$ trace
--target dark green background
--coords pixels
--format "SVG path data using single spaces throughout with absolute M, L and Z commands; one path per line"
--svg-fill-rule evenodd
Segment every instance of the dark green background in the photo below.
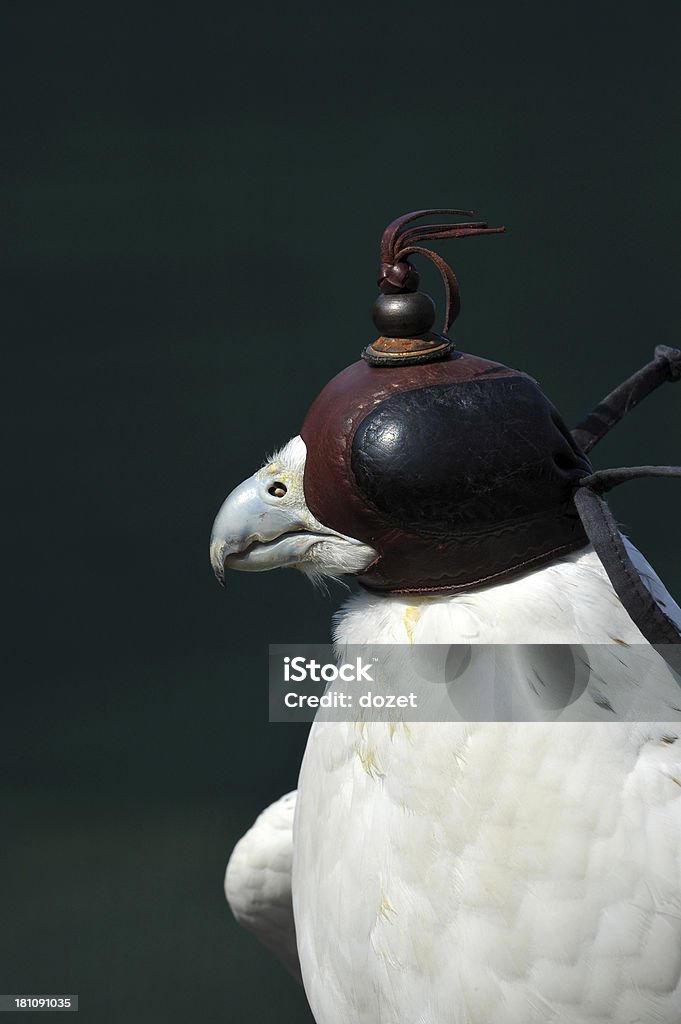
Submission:
M 649 358 L 655 343 L 678 344 L 681 199 L 677 5 L 494 3 L 353 5 L 81 3 L 4 4 L 3 268 L 5 336 L 6 675 L 3 693 L 0 991 L 79 992 L 84 1022 L 309 1021 L 302 994 L 270 956 L 233 924 L 221 894 L 222 874 L 231 847 L 262 807 L 294 785 L 306 733 L 266 722 L 266 652 L 268 642 L 324 641 L 342 590 L 321 599 L 299 574 L 233 575 L 222 593 L 211 576 L 206 548 L 212 519 L 225 494 L 296 430 L 315 392 L 370 340 L 378 239 L 385 224 L 402 211 L 430 205 L 472 206 L 508 234 L 446 244 L 461 281 L 464 309 L 454 334 L 461 347 L 528 369 L 573 423 L 612 386 Z M 616 495 L 615 510 L 678 595 L 681 588 L 677 528 L 681 497 L 674 482 L 644 482 Z M 597 465 L 679 460 L 679 394 L 669 387 L 640 408 L 598 449 Z

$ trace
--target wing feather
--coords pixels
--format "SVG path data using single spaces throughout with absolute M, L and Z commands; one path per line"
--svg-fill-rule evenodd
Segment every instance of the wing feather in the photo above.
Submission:
M 262 812 L 252 827 L 237 844 L 228 863 L 225 878 L 225 892 L 228 903 L 237 922 L 251 932 L 278 957 L 296 979 L 301 980 L 292 907 L 291 878 L 293 844 L 292 833 L 297 793 L 293 791 L 285 795 Z

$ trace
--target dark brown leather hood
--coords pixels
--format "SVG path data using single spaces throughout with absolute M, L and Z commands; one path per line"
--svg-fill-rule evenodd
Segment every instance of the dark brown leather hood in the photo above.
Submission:
M 588 459 L 575 443 L 560 416 L 531 377 L 496 362 L 454 351 L 446 360 L 424 364 L 374 367 L 361 360 L 341 372 L 325 387 L 310 408 L 300 432 L 308 450 L 303 488 L 309 509 L 325 525 L 373 546 L 379 556 L 358 579 L 367 588 L 387 592 L 432 592 L 468 590 L 525 572 L 589 543 L 572 500 L 579 479 L 592 470 Z

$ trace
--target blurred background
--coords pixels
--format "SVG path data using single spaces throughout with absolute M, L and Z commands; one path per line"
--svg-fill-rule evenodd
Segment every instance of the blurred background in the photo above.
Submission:
M 303 994 L 268 953 L 234 924 L 221 894 L 224 867 L 233 844 L 265 805 L 295 785 L 306 727 L 267 725 L 267 643 L 326 641 L 342 588 L 323 598 L 298 573 L 232 574 L 223 593 L 211 576 L 207 547 L 212 518 L 227 492 L 297 430 L 314 394 L 374 336 L 371 319 L 380 232 L 400 212 L 433 205 L 471 207 L 508 234 L 444 244 L 462 284 L 463 311 L 452 334 L 461 348 L 529 370 L 573 424 L 613 386 L 649 359 L 656 343 L 677 345 L 681 217 L 678 48 L 681 10 L 677 5 L 494 3 L 356 5 L 27 2 L 3 5 L 3 303 L 6 344 L 6 673 L 3 690 L 0 992 L 78 993 L 84 1022 L 310 1022 Z M 681 490 L 673 481 L 646 481 L 625 487 L 612 498 L 617 515 L 678 597 L 681 589 L 678 536 Z M 637 410 L 596 451 L 597 466 L 679 461 L 680 391 L 667 386 Z M 425 283 L 441 304 L 439 282 L 423 267 Z

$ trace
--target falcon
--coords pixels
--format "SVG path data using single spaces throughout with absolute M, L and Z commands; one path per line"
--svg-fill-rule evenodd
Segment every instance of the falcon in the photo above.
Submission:
M 514 645 L 504 682 L 516 688 L 560 669 L 559 652 L 595 651 L 589 679 L 571 720 L 315 721 L 310 732 L 297 789 L 265 810 L 232 853 L 225 879 L 226 896 L 237 920 L 256 934 L 302 983 L 318 1024 L 679 1024 L 681 1009 L 681 611 L 647 561 L 619 532 L 602 495 L 613 485 L 643 475 L 676 476 L 676 467 L 594 471 L 588 453 L 625 412 L 661 382 L 681 377 L 681 353 L 658 345 L 654 360 L 613 392 L 572 432 L 531 377 L 495 362 L 456 351 L 445 333 L 459 305 L 457 280 L 444 260 L 419 242 L 493 232 L 483 223 L 413 225 L 423 215 L 461 213 L 437 209 L 400 217 L 384 233 L 375 321 L 381 337 L 324 388 L 309 410 L 299 434 L 228 496 L 214 521 L 211 566 L 222 583 L 227 569 L 258 572 L 293 566 L 314 580 L 352 575 L 361 586 L 336 616 L 333 635 L 340 657 L 346 645 L 427 645 L 426 652 L 465 644 L 475 689 L 485 684 L 485 646 Z M 434 305 L 419 289 L 413 254 L 431 257 L 443 275 L 448 300 L 444 334 L 433 332 Z M 653 684 L 639 675 L 636 653 L 654 644 L 660 667 Z M 623 713 L 632 706 L 649 710 L 648 721 Z M 399 689 L 401 667 L 397 658 L 390 684 Z

